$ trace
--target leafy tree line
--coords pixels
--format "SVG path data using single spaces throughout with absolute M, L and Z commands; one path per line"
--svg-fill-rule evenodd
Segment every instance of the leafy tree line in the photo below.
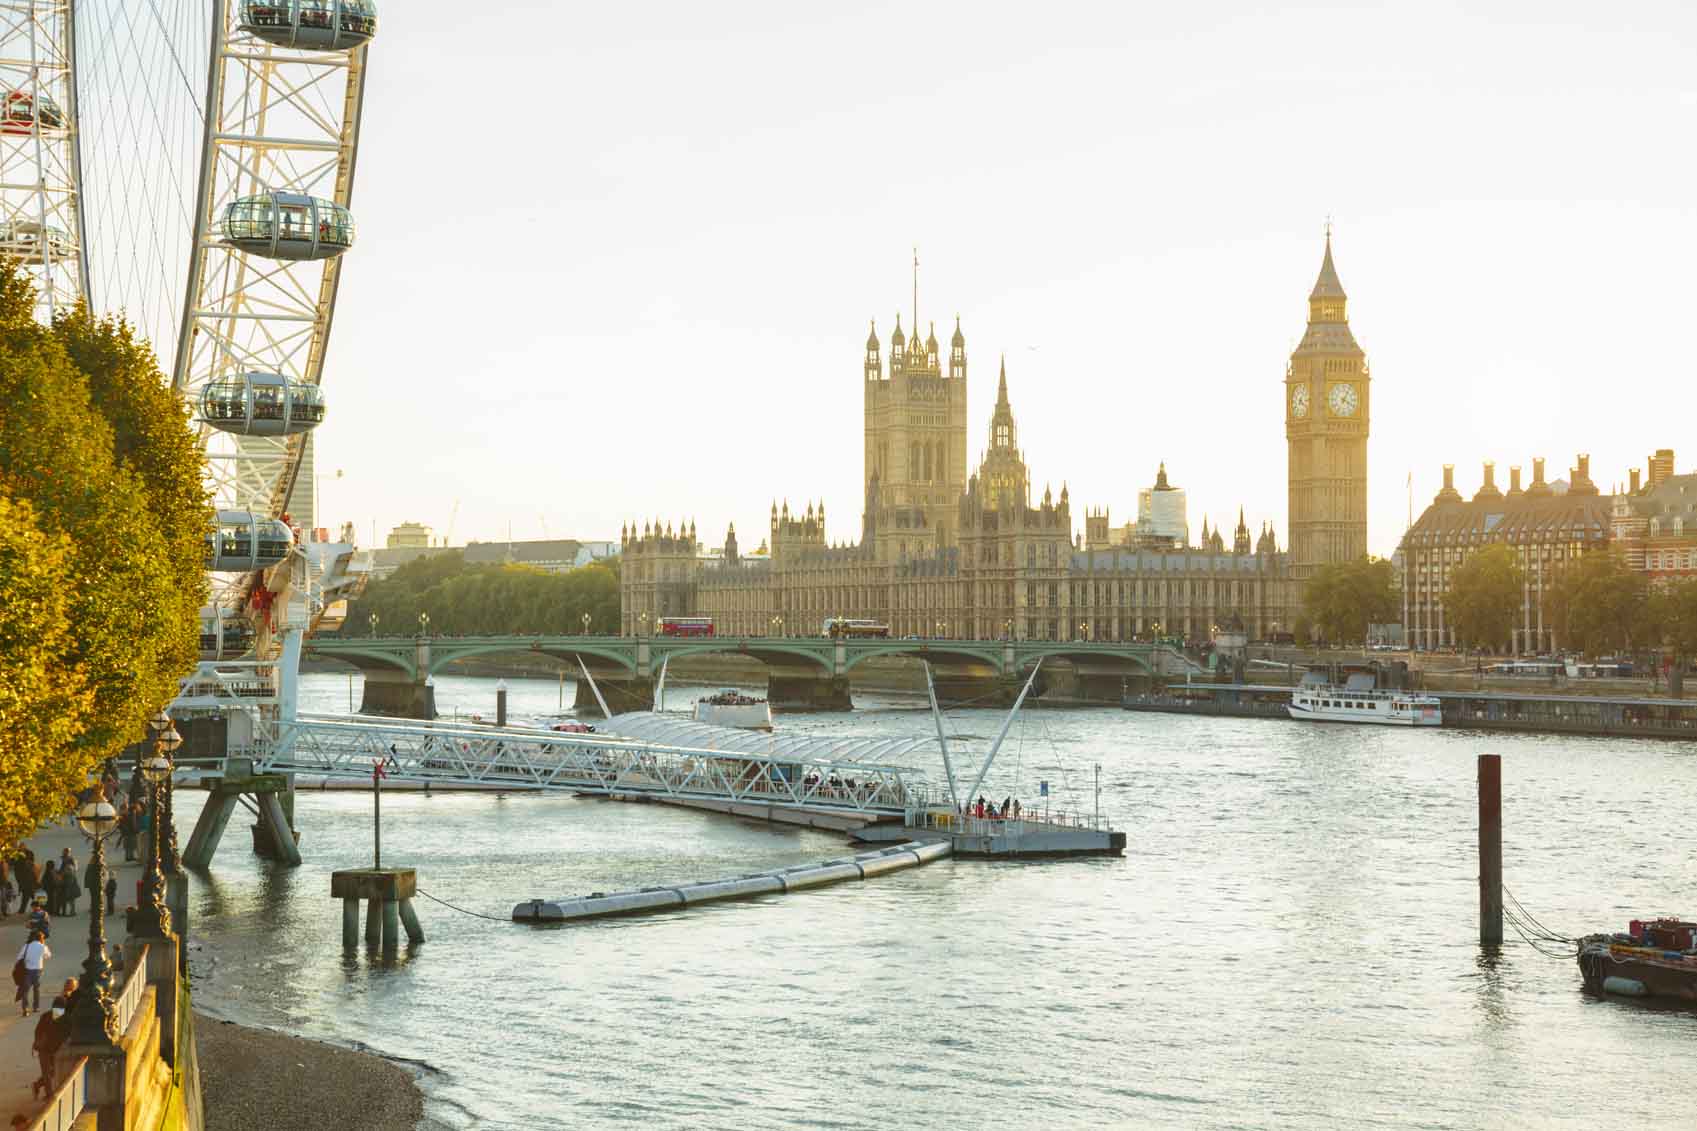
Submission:
M 1320 568 L 1307 584 L 1304 591 L 1304 616 L 1299 624 L 1298 639 L 1304 639 L 1313 632 L 1329 642 L 1359 643 L 1367 639 L 1369 624 L 1400 621 L 1400 602 L 1392 563 L 1384 559 L 1365 557 L 1354 561 L 1328 564 Z
M 470 635 L 574 634 L 584 632 L 583 614 L 589 613 L 591 633 L 617 633 L 620 614 L 619 579 L 616 563 L 597 562 L 558 574 L 523 565 L 467 564 L 458 550 L 415 559 L 397 569 L 389 578 L 372 583 L 362 597 L 351 603 L 342 636 L 372 636 L 371 614 L 378 615 L 375 635 L 406 635 L 420 631 L 419 613 L 428 613 L 431 634 Z
M 1543 624 L 1553 628 L 1561 647 L 1593 656 L 1665 648 L 1682 661 L 1697 657 L 1697 578 L 1652 583 L 1646 575 L 1630 568 L 1618 550 L 1606 549 L 1585 554 L 1557 576 L 1542 596 Z M 1513 629 L 1522 625 L 1527 576 L 1511 546 L 1493 544 L 1472 554 L 1453 572 L 1445 605 L 1446 617 L 1464 646 L 1506 650 L 1511 645 Z
M 198 610 L 204 602 L 203 537 L 213 519 L 198 444 L 182 408 L 160 372 L 151 349 L 120 319 L 96 318 L 80 307 L 44 327 L 34 320 L 34 285 L 13 261 L 0 262 L 0 529 L 0 847 L 10 848 L 67 809 L 91 770 L 145 733 L 145 722 L 175 695 L 178 679 L 192 670 L 198 656 Z

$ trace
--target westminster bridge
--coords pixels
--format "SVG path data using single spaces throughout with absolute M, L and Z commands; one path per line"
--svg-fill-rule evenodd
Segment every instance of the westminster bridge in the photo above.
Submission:
M 432 677 L 458 661 L 523 655 L 549 657 L 574 674 L 579 664 L 588 669 L 613 711 L 651 709 L 657 675 L 668 659 L 708 655 L 738 655 L 761 661 L 768 671 L 768 697 L 776 708 L 837 710 L 850 709 L 849 675 L 854 668 L 874 658 L 895 656 L 927 660 L 933 669 L 939 698 L 948 703 L 1011 701 L 1026 672 L 1041 660 L 1062 661 L 1052 670 L 1067 675 L 1067 696 L 1117 702 L 1126 683 L 1195 670 L 1194 663 L 1169 645 L 1149 643 L 1035 640 L 845 639 L 794 637 L 696 637 L 576 635 L 492 636 L 417 635 L 405 637 L 312 637 L 304 644 L 303 658 L 340 661 L 362 669 L 366 682 L 360 713 L 419 718 L 435 717 Z M 595 708 L 594 693 L 579 679 L 575 704 L 581 709 Z

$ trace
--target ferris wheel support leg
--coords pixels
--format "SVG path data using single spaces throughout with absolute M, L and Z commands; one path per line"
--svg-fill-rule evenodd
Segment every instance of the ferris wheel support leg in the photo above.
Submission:
M 282 648 L 277 664 L 279 684 L 279 718 L 281 722 L 292 723 L 297 719 L 299 670 L 304 632 L 299 626 L 289 626 L 282 630 Z

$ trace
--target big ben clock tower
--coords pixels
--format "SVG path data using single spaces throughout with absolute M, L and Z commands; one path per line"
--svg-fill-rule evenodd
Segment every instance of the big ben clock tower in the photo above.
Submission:
M 1290 357 L 1284 384 L 1288 462 L 1290 548 L 1293 577 L 1304 581 L 1326 564 L 1357 559 L 1366 554 L 1367 453 L 1370 413 L 1370 376 L 1364 353 L 1354 339 L 1347 322 L 1346 296 L 1334 266 L 1328 226 L 1324 259 L 1309 300 L 1310 314 L 1304 338 Z

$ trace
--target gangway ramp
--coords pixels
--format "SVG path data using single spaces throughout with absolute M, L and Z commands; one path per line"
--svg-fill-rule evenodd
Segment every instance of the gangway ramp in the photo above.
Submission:
M 366 781 L 381 762 L 387 781 L 462 787 L 645 797 L 674 802 L 724 801 L 859 815 L 869 820 L 904 815 L 929 803 L 929 790 L 922 771 L 883 760 L 930 748 L 932 740 L 913 738 L 791 737 L 758 736 L 758 748 L 745 748 L 739 734 L 726 748 L 665 740 L 669 720 L 657 725 L 655 738 L 633 733 L 583 734 L 524 728 L 307 715 L 279 724 L 275 740 L 251 752 L 258 771 Z

